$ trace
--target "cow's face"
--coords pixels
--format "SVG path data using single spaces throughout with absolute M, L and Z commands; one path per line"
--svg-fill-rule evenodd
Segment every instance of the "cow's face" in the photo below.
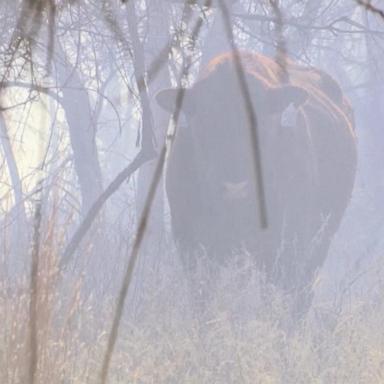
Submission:
M 205 192 L 214 197 L 217 204 L 225 200 L 241 201 L 254 194 L 252 183 L 253 161 L 250 130 L 250 113 L 244 93 L 240 86 L 236 72 L 232 70 L 214 74 L 198 83 L 192 88 L 185 91 L 181 108 L 187 122 L 186 127 L 188 140 L 184 140 L 182 145 L 191 146 L 193 150 L 195 166 L 198 170 L 199 183 L 205 187 Z M 287 110 L 296 108 L 306 100 L 307 94 L 304 89 L 289 85 L 278 87 L 272 87 L 251 75 L 246 75 L 247 86 L 253 111 L 256 117 L 262 154 L 267 157 L 273 156 L 274 145 L 284 127 L 282 123 Z M 159 93 L 157 99 L 161 106 L 169 110 L 174 111 L 179 90 L 169 89 Z M 192 152 L 186 150 L 179 152 L 187 154 Z

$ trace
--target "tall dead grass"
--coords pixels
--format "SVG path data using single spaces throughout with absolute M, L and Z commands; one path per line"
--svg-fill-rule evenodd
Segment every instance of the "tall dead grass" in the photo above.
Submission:
M 276 383 L 348 383 L 371 384 L 384 382 L 384 304 L 380 298 L 380 292 L 376 292 L 377 296 L 362 301 L 352 297 L 336 306 L 326 303 L 317 303 L 305 320 L 293 327 L 289 325 L 289 312 L 286 305 L 288 298 L 273 288 L 265 284 L 250 262 L 222 268 L 216 295 L 210 303 L 210 317 L 203 332 L 189 303 L 188 292 L 181 270 L 173 266 L 178 257 L 168 244 L 168 250 L 163 252 L 164 268 L 152 270 L 148 262 L 145 280 L 141 287 L 140 299 L 133 314 L 132 310 L 133 297 L 129 300 L 111 364 L 108 383 L 259 383 L 263 384 Z M 42 225 L 39 261 L 37 299 L 37 367 L 35 383 L 85 383 L 99 383 L 101 364 L 105 350 L 116 302 L 110 293 L 102 296 L 92 296 L 92 290 L 84 289 L 87 273 L 64 273 L 58 269 L 58 253 L 64 242 L 66 228 L 58 226 L 56 216 L 50 213 Z M 29 341 L 29 272 L 14 276 L 1 275 L 0 290 L 0 380 L 2 384 L 27 383 L 30 348 Z

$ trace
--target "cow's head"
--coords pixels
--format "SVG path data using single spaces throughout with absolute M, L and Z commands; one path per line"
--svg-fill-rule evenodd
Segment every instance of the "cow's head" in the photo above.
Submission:
M 174 112 L 178 103 L 186 121 L 187 134 L 190 138 L 186 144 L 194 147 L 195 159 L 202 182 L 214 189 L 213 193 L 216 197 L 229 198 L 244 198 L 253 191 L 248 182 L 252 171 L 252 149 L 250 145 L 250 108 L 252 108 L 256 117 L 260 140 L 260 146 L 264 157 L 274 150 L 274 144 L 284 128 L 284 120 L 288 120 L 288 124 L 292 124 L 291 115 L 307 100 L 308 94 L 303 88 L 291 85 L 272 86 L 260 77 L 253 74 L 245 74 L 247 91 L 240 84 L 238 75 L 233 66 L 228 65 L 197 82 L 191 89 L 167 89 L 160 92 L 157 96 L 158 103 L 168 111 Z M 249 97 L 245 95 L 248 91 Z

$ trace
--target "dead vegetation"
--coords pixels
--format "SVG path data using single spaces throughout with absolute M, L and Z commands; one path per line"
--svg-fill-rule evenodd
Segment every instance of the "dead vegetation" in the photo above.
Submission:
M 297 325 L 292 325 L 287 308 L 288 298 L 265 283 L 252 266 L 247 255 L 239 262 L 221 269 L 218 291 L 221 297 L 214 297 L 209 305 L 210 319 L 202 330 L 189 304 L 187 288 L 179 275 L 163 272 L 159 275 L 152 271 L 147 276 L 139 304 L 132 314 L 132 296 L 125 310 L 110 368 L 109 383 L 303 383 L 381 383 L 384 378 L 384 335 L 381 331 L 384 307 L 378 290 L 376 301 L 363 300 L 357 296 L 339 292 L 339 301 L 317 300 L 308 316 Z M 85 289 L 87 276 L 80 274 L 61 275 L 57 267 L 58 244 L 62 241 L 53 215 L 45 223 L 44 245 L 39 255 L 38 288 L 36 292 L 36 338 L 37 342 L 35 383 L 99 383 L 101 365 L 115 308 L 115 298 L 108 294 L 95 296 Z M 0 333 L 0 381 L 5 384 L 27 382 L 30 357 L 29 316 L 30 291 L 28 275 L 20 275 L 16 278 L 2 274 L 0 293 L 0 320 L 2 325 Z M 170 244 L 162 252 L 168 252 L 168 261 L 173 259 Z
M 42 383 L 99 383 L 111 328 L 116 330 L 116 349 L 110 355 L 108 383 L 304 383 L 382 383 L 384 379 L 384 333 L 380 332 L 384 316 L 383 291 L 384 285 L 379 282 L 375 294 L 367 298 L 350 292 L 349 286 L 341 287 L 331 301 L 317 301 L 307 318 L 294 327 L 287 311 L 287 303 L 290 299 L 265 284 L 249 262 L 240 267 L 236 264 L 223 270 L 218 289 L 223 294 L 210 302 L 211 317 L 203 333 L 188 300 L 188 292 L 181 275 L 166 267 L 149 269 L 137 300 L 135 290 L 124 306 L 125 296 L 120 304 L 121 327 L 112 327 L 117 297 L 106 290 L 103 295 L 95 294 L 87 287 L 90 277 L 84 269 L 64 269 L 62 255 L 71 245 L 70 236 L 74 213 L 63 221 L 55 207 L 43 206 L 48 212 L 23 225 L 36 234 L 34 243 L 27 235 L 23 244 L 27 262 L 16 272 L 10 272 L 14 255 L 9 251 L 13 243 L 10 223 L 2 222 L 0 261 L 0 382 L 5 384 Z M 61 95 L 35 81 L 33 54 L 41 29 L 45 24 L 48 30 L 45 60 L 45 75 L 50 73 L 56 43 L 54 35 L 59 12 L 77 1 L 25 0 L 20 2 L 19 18 L 3 62 L 0 82 L 1 112 L 7 109 L 2 99 L 7 87 L 18 85 L 9 83 L 10 77 L 17 81 L 22 71 L 31 71 L 30 93 L 21 106 L 38 98 L 32 91 L 50 94 L 59 100 Z M 96 202 L 80 235 L 85 235 L 102 206 L 130 175 L 152 156 L 152 152 L 133 162 L 118 175 Z M 278 10 L 278 2 L 274 0 L 275 14 L 271 20 L 256 14 L 249 17 L 276 24 L 280 54 L 284 53 L 283 23 L 306 30 L 310 28 L 296 20 L 284 20 Z M 25 204 L 24 221 L 29 220 L 36 207 L 33 199 L 40 190 L 35 189 L 27 196 L 23 195 L 21 177 L 16 171 L 13 186 L 18 194 L 16 203 Z M 168 44 L 148 68 L 147 87 L 164 65 L 172 48 Z M 6 195 L 2 195 L 1 207 L 6 216 L 13 206 L 12 185 Z M 172 264 L 176 258 L 171 242 L 166 242 L 161 251 L 163 259 Z M 125 261 L 132 238 L 122 247 L 118 244 L 108 250 L 110 254 L 118 254 Z M 356 1 L 360 6 L 382 18 L 383 12 L 370 1 Z M 123 31 L 116 28 L 112 31 L 115 39 L 128 51 Z M 136 72 L 135 81 L 139 95 L 145 87 L 144 75 Z M 109 18 L 110 1 L 103 1 L 103 16 L 111 26 L 114 20 Z M 344 33 L 335 27 L 338 19 L 328 26 L 316 28 Z M 87 253 L 98 246 L 88 240 Z M 39 262 L 30 270 L 30 256 Z M 115 284 L 120 285 L 123 276 L 117 274 Z M 20 73 L 13 67 L 22 60 Z M 145 233 L 146 212 L 141 230 Z M 199 24 L 206 20 L 203 12 Z M 75 250 L 70 248 L 68 253 L 72 256 Z M 131 237 L 135 231 L 129 227 Z

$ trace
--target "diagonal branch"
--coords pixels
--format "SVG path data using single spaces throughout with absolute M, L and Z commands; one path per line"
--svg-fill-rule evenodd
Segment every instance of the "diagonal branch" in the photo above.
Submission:
M 144 237 L 147 226 L 147 220 L 149 216 L 156 192 L 160 182 L 163 171 L 166 158 L 168 151 L 167 143 L 165 143 L 162 148 L 150 186 L 138 227 L 131 254 L 118 298 L 117 305 L 110 335 L 108 340 L 107 349 L 104 357 L 100 379 L 100 384 L 106 384 L 111 360 L 114 348 L 116 343 L 124 307 L 127 296 L 132 279 L 133 272 L 137 261 L 142 241 Z M 184 88 L 179 88 L 177 95 L 174 116 L 175 126 L 177 127 L 178 118 L 181 112 L 181 108 L 185 93 Z M 194 27 L 191 36 L 191 41 L 194 46 L 203 24 L 203 19 L 199 18 Z M 182 70 L 181 79 L 188 75 L 191 65 L 190 59 L 187 64 L 182 66 Z M 170 141 L 169 145 L 171 146 L 175 136 L 175 134 L 170 137 Z M 213 0 L 206 0 L 206 6 L 210 6 Z
M 60 263 L 60 268 L 65 267 L 70 261 L 80 243 L 88 231 L 97 215 L 108 199 L 117 191 L 124 181 L 128 179 L 131 175 L 145 163 L 155 157 L 155 153 L 150 154 L 140 151 L 133 161 L 122 171 L 121 171 L 96 200 L 91 207 L 79 227 L 74 234 L 64 251 Z
M 363 7 L 368 11 L 372 12 L 373 14 L 377 15 L 383 19 L 384 19 L 384 11 L 373 5 L 371 0 L 356 0 L 357 4 L 361 5 Z

